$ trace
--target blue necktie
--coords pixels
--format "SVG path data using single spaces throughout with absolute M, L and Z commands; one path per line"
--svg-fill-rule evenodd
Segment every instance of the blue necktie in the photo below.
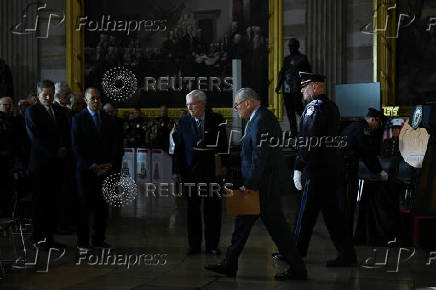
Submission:
M 94 116 L 93 117 L 95 125 L 98 130 L 99 132 L 101 128 L 101 125 L 100 116 L 98 112 L 95 112 Z

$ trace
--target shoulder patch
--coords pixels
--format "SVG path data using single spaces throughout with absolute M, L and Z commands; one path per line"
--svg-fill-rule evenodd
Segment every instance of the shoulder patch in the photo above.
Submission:
M 315 109 L 314 110 L 314 106 L 309 106 L 306 110 L 306 111 L 305 115 L 308 116 L 312 115 Z

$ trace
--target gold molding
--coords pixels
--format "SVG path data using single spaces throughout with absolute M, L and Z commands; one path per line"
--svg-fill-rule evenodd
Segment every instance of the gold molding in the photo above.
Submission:
M 269 63 L 268 61 L 269 68 L 268 72 L 269 84 L 268 90 L 269 98 L 269 108 L 281 121 L 283 117 L 283 94 L 276 94 L 274 90 L 277 85 L 278 79 L 278 72 L 280 71 L 283 60 L 283 0 L 269 0 L 269 37 Z
M 398 80 L 397 73 L 397 56 L 396 52 L 397 48 L 397 13 L 396 9 L 398 0 L 374 0 L 373 23 L 373 81 L 381 83 L 381 107 L 391 107 L 397 105 L 397 84 Z M 398 114 L 400 116 L 409 116 L 410 111 L 410 107 L 406 106 L 399 107 Z
M 79 92 L 84 89 L 85 81 L 85 44 L 84 31 L 75 31 L 76 24 L 78 19 L 85 14 L 84 8 L 85 0 L 65 0 L 66 14 L 66 59 L 67 81 L 74 92 Z M 268 78 L 269 84 L 268 89 L 269 109 L 281 120 L 283 116 L 283 96 L 275 94 L 274 89 L 278 80 L 278 73 L 281 67 L 283 59 L 283 0 L 269 0 L 269 27 Z M 147 116 L 152 117 L 158 117 L 160 113 L 159 108 L 145 108 L 140 110 Z M 232 119 L 232 108 L 213 108 L 214 111 L 223 114 L 224 118 L 228 119 Z M 186 108 L 170 108 L 169 113 L 170 117 L 177 117 L 179 111 Z M 118 110 L 120 115 L 126 114 L 134 109 L 132 108 L 122 109 Z
M 66 74 L 67 82 L 72 89 L 73 92 L 77 93 L 83 91 L 85 83 L 85 47 L 84 30 L 78 31 L 75 30 L 76 26 L 80 17 L 83 17 L 84 13 L 84 0 L 65 0 L 66 28 Z
M 142 115 L 148 118 L 152 118 L 159 117 L 160 115 L 160 109 L 158 108 L 141 108 L 141 111 Z M 213 111 L 222 114 L 225 119 L 232 119 L 232 108 L 213 108 Z M 187 108 L 183 107 L 184 108 L 168 108 L 168 116 L 171 118 L 178 118 L 179 116 L 179 112 L 182 110 L 188 111 Z M 118 116 L 123 118 L 128 116 L 129 113 L 134 111 L 134 108 L 119 108 L 118 111 Z

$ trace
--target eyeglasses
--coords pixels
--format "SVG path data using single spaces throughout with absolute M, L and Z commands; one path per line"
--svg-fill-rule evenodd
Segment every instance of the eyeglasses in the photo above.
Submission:
M 238 110 L 239 107 L 242 103 L 243 102 L 247 100 L 248 99 L 245 99 L 241 101 L 234 105 L 233 108 L 234 110 Z
M 194 106 L 198 104 L 200 102 L 195 102 L 191 103 L 186 103 L 186 107 Z

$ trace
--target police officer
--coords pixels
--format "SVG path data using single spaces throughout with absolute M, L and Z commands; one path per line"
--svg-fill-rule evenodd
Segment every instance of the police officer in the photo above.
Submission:
M 166 152 L 168 153 L 169 149 L 169 138 L 170 132 L 173 126 L 173 122 L 171 120 L 168 116 L 168 108 L 165 104 L 160 107 L 160 115 L 161 116 L 156 119 L 156 123 L 158 124 L 156 137 L 155 138 L 155 143 L 153 147 L 161 148 L 162 149 Z
M 298 154 L 295 165 L 294 176 L 294 185 L 299 191 L 304 188 L 296 225 L 297 246 L 301 255 L 306 257 L 310 240 L 319 211 L 323 213 L 325 223 L 335 247 L 339 253 L 336 259 L 327 261 L 326 267 L 344 266 L 349 266 L 356 263 L 356 254 L 350 239 L 344 235 L 345 230 L 341 214 L 337 207 L 337 198 L 336 191 L 337 187 L 338 171 L 336 163 L 336 150 L 333 141 L 339 132 L 340 115 L 336 104 L 329 100 L 325 92 L 325 76 L 311 73 L 300 72 L 303 99 L 307 104 L 303 113 L 300 128 L 301 128 L 298 140 Z M 305 182 L 303 187 L 302 178 Z
M 140 108 L 135 108 L 134 113 L 133 111 L 132 116 L 127 122 L 127 126 L 125 131 L 125 135 L 127 140 L 126 145 L 128 147 L 133 147 L 137 148 L 149 145 L 146 139 L 147 131 L 147 127 L 146 120 L 141 116 L 141 112 Z
M 362 160 L 368 169 L 379 176 L 380 180 L 385 181 L 388 179 L 388 174 L 383 170 L 377 157 L 377 148 L 378 143 L 373 133 L 381 127 L 383 116 L 381 112 L 373 108 L 369 108 L 366 117 L 352 123 L 343 129 L 341 134 L 342 138 L 345 142 L 345 146 L 338 147 L 338 159 L 340 175 L 343 178 L 339 184 L 338 200 L 340 209 L 345 211 L 345 215 L 347 227 L 347 233 L 352 238 L 353 234 L 354 214 L 356 204 L 358 188 L 358 174 L 359 160 Z

